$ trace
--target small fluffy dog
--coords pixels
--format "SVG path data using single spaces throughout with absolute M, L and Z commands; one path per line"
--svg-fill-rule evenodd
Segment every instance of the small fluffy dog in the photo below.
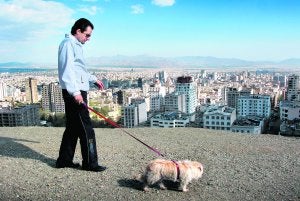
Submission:
M 139 180 L 143 183 L 143 191 L 149 191 L 149 186 L 153 185 L 157 183 L 159 184 L 160 189 L 167 189 L 162 182 L 164 180 L 170 180 L 174 182 L 179 182 L 179 190 L 184 192 L 188 191 L 187 186 L 192 180 L 196 180 L 202 177 L 203 171 L 203 165 L 196 161 L 191 161 L 187 160 L 183 161 L 174 161 L 161 159 L 157 159 L 150 162 L 147 166 L 145 172 L 141 176 Z

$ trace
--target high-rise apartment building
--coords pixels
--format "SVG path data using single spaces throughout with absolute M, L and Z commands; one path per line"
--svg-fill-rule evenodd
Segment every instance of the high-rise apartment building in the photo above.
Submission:
M 137 84 L 139 88 L 143 88 L 143 78 L 138 78 Z
M 137 125 L 138 125 L 138 114 L 137 107 L 134 105 L 130 105 L 128 106 L 123 106 L 122 109 L 123 125 L 124 127 L 131 128 Z
M 166 89 L 163 85 L 162 87 L 159 81 L 154 84 L 152 84 L 150 85 L 148 93 L 150 97 L 150 111 L 161 111 L 162 109 L 163 101 L 166 94 Z
M 4 100 L 4 96 L 5 98 L 7 95 L 7 85 L 2 81 L 0 81 L 0 101 Z
M 287 93 L 287 100 L 292 101 L 300 101 L 300 79 L 299 75 L 294 75 L 296 74 L 288 76 Z
M 195 109 L 197 105 L 196 90 L 196 83 L 194 82 L 192 77 L 188 76 L 181 76 L 183 77 L 178 77 L 176 83 L 176 93 L 177 91 L 180 95 L 181 93 L 185 95 L 186 108 L 186 112 L 187 114 L 191 114 L 195 112 Z
M 226 102 L 228 107 L 236 108 L 237 103 L 237 99 L 239 96 L 239 90 L 237 88 L 229 87 L 225 87 L 224 90 L 224 99 Z
M 28 78 L 26 81 L 25 87 L 26 97 L 26 101 L 29 103 L 37 103 L 38 101 L 38 93 L 37 84 L 37 80 L 33 78 Z
M 141 103 L 132 104 L 127 106 L 123 106 L 122 108 L 123 126 L 129 128 L 136 126 L 141 123 L 147 121 L 146 103 L 145 102 L 141 102 Z
M 120 106 L 121 105 L 125 104 L 126 101 L 125 100 L 126 95 L 125 97 L 125 91 L 123 90 L 119 90 L 117 93 L 117 102 Z
M 206 78 L 207 77 L 207 73 L 206 70 L 201 70 L 200 77 L 202 78 Z
M 178 112 L 186 113 L 186 99 L 184 94 L 183 93 L 173 92 L 175 93 L 167 94 L 164 98 L 164 102 L 163 107 L 164 105 L 164 111 L 167 112 L 180 111 Z
M 156 83 L 152 84 L 149 86 L 149 90 L 148 92 L 151 97 L 154 97 L 159 96 L 164 97 L 166 95 L 166 91 L 164 86 L 161 86 L 160 82 L 158 80 Z
M 148 97 L 139 97 L 135 98 L 132 98 L 131 100 L 131 104 L 136 104 L 134 105 L 139 104 L 145 102 L 146 104 L 146 112 L 149 112 L 150 110 L 150 98 Z
M 166 72 L 164 71 L 160 71 L 158 74 L 157 78 L 159 79 L 160 83 L 162 83 L 164 85 L 167 80 L 168 76 Z
M 287 76 L 283 75 L 277 75 L 279 74 L 273 76 L 273 83 L 276 84 L 277 84 L 281 87 L 286 87 L 287 83 Z
M 42 88 L 42 107 L 45 111 L 56 112 L 60 112 L 64 113 L 65 111 L 65 106 L 62 94 L 62 91 L 59 84 L 57 83 L 51 83 L 48 85 L 43 85 Z
M 149 93 L 150 85 L 148 83 L 144 83 L 142 86 L 143 96 L 147 97 L 148 95 L 149 97 Z
M 224 87 L 222 91 L 222 99 L 225 104 L 229 107 L 236 108 L 237 106 L 237 102 L 239 97 L 243 95 L 244 96 L 246 96 L 252 94 L 252 91 L 247 89 L 243 90 L 233 87 Z

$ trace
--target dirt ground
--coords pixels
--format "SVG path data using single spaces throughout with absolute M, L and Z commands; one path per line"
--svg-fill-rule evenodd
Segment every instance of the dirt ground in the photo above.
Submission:
M 26 127 L 16 127 L 12 128 L 0 128 L 0 200 L 207 200 L 240 200 L 300 200 L 300 138 L 278 136 L 280 135 L 250 135 L 194 128 L 157 129 L 147 128 L 128 129 L 128 131 L 151 146 L 166 154 L 167 159 L 181 160 L 186 159 L 198 161 L 204 165 L 204 173 L 201 179 L 193 182 L 188 186 L 189 192 L 181 192 L 176 189 L 178 184 L 167 181 L 168 190 L 161 190 L 155 185 L 150 192 L 142 192 L 141 183 L 133 178 L 140 173 L 149 161 L 157 158 L 156 154 L 123 132 L 119 129 L 95 129 L 99 159 L 100 164 L 109 167 L 106 171 L 99 173 L 67 168 L 61 169 L 53 168 L 57 157 L 63 130 L 62 128 Z M 78 142 L 74 161 L 81 163 L 80 147 Z

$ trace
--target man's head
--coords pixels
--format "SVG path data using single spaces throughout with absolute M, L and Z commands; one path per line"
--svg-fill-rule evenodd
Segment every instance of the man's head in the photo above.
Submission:
M 90 21 L 84 18 L 81 18 L 76 21 L 71 30 L 71 34 L 80 42 L 83 44 L 90 39 L 94 26 L 93 25 Z

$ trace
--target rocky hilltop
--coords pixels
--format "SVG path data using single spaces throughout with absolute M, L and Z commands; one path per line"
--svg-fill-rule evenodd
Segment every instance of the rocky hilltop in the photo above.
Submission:
M 0 128 L 0 200 L 134 200 L 221 200 L 300 200 L 300 139 L 270 135 L 250 135 L 191 128 L 161 129 L 144 128 L 130 129 L 128 131 L 148 144 L 156 148 L 168 156 L 165 158 L 178 160 L 187 159 L 199 161 L 204 165 L 204 176 L 198 181 L 189 184 L 189 192 L 185 193 L 176 190 L 176 183 L 166 182 L 169 190 L 160 190 L 156 187 L 152 188 L 150 192 L 144 192 L 140 190 L 141 184 L 133 178 L 140 173 L 147 163 L 157 157 L 153 152 L 118 129 L 95 129 L 100 163 L 108 167 L 106 171 L 97 173 L 67 168 L 55 170 L 54 166 L 64 128 L 23 127 L 15 127 L 13 128 Z M 74 157 L 75 162 L 81 162 L 79 143 Z

